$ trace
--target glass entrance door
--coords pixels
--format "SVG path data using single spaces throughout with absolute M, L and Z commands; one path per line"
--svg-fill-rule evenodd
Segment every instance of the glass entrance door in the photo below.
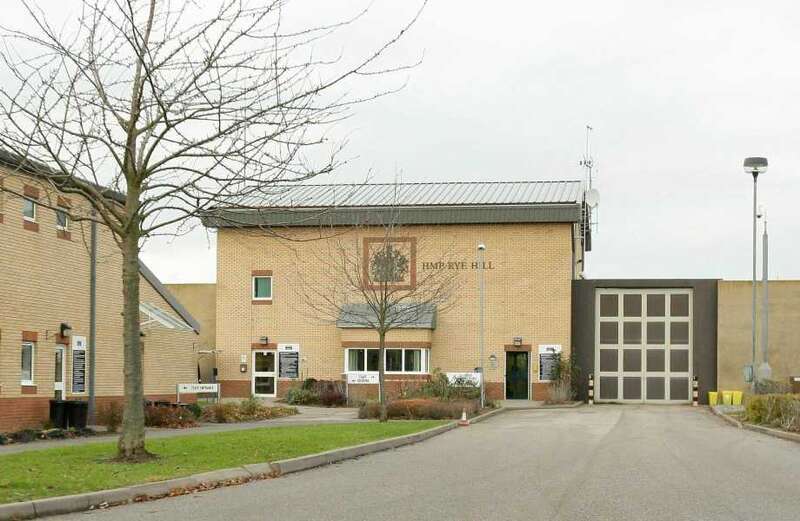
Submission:
M 510 351 L 506 353 L 506 399 L 529 399 L 529 353 L 524 351 Z
M 276 397 L 276 352 L 273 350 L 261 350 L 253 352 L 252 395 L 263 397 Z
M 61 345 L 56 345 L 54 353 L 55 358 L 54 363 L 55 370 L 54 373 L 54 391 L 55 399 L 60 400 L 65 399 L 65 346 Z

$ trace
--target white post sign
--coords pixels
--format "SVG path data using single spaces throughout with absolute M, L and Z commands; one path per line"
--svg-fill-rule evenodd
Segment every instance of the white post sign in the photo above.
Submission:
M 481 372 L 448 372 L 445 373 L 449 383 L 452 384 L 460 384 L 480 386 Z
M 180 403 L 180 397 L 181 393 L 187 394 L 208 394 L 213 393 L 217 395 L 217 402 L 220 398 L 220 384 L 210 384 L 192 383 L 190 384 L 177 384 L 176 389 L 176 395 L 177 393 L 176 401 Z
M 348 372 L 347 375 L 347 384 L 379 384 L 379 374 L 375 372 Z

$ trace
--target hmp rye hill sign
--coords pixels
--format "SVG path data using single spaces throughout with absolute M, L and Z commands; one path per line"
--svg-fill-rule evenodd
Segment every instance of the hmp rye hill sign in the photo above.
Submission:
M 460 270 L 477 269 L 481 267 L 484 269 L 495 269 L 491 261 L 475 262 L 463 261 L 447 261 L 449 262 L 440 261 L 438 262 L 422 262 L 422 270 L 440 270 L 444 269 L 453 270 Z

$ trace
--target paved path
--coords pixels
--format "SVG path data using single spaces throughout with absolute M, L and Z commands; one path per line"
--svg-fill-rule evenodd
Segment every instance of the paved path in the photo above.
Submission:
M 299 415 L 255 422 L 228 424 L 220 424 L 206 423 L 192 429 L 169 429 L 147 428 L 147 437 L 151 439 L 220 432 L 294 425 L 303 425 L 341 423 L 350 423 L 364 421 L 357 418 L 357 409 L 351 408 L 330 408 L 298 406 Z M 98 436 L 60 440 L 49 440 L 0 446 L 0 455 L 57 447 L 114 441 L 118 438 L 117 434 L 103 434 Z
M 551 411 L 511 411 L 467 428 L 458 429 L 419 444 L 289 476 L 206 492 L 59 518 L 72 520 L 105 521 L 189 519 L 195 521 L 227 519 L 241 521 L 277 519 L 282 520 L 511 520 L 797 520 L 800 516 L 800 445 L 732 427 L 705 410 L 679 406 L 608 406 Z

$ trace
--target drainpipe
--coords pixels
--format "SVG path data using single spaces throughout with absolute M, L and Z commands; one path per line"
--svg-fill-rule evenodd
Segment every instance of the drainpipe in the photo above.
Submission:
M 95 220 L 96 214 L 92 210 L 92 218 L 90 227 L 90 308 L 88 349 L 89 351 L 88 390 L 88 423 L 95 426 L 96 414 L 95 379 L 96 347 L 96 275 L 97 253 L 97 224 Z

